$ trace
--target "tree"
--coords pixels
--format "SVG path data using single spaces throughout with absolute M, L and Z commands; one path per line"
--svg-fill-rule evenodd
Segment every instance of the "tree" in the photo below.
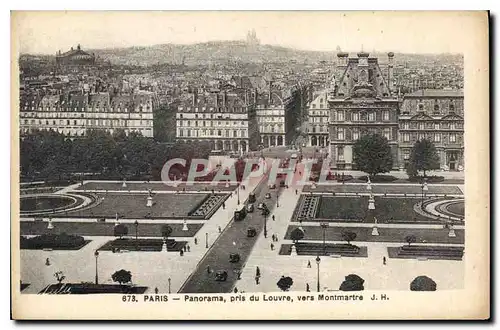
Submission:
M 416 236 L 412 235 L 409 235 L 405 237 L 405 240 L 408 244 L 409 247 L 411 244 L 416 242 Z
M 430 278 L 426 276 L 418 276 L 411 282 L 410 286 L 410 290 L 413 291 L 436 291 L 437 287 L 435 281 L 434 281 Z
M 128 227 L 123 224 L 119 224 L 114 227 L 114 236 L 118 236 L 121 240 L 122 238 L 122 237 L 128 234 Z
M 163 238 L 166 239 L 172 234 L 173 230 L 169 225 L 164 224 L 161 228 L 161 233 Z
M 296 243 L 304 238 L 304 231 L 299 228 L 295 228 L 291 233 L 290 235 L 293 242 Z
M 65 278 L 65 276 L 62 271 L 59 271 L 54 274 L 54 275 L 56 278 L 59 284 L 61 284 L 61 283 Z
M 351 274 L 347 276 L 346 276 L 339 289 L 341 291 L 360 291 L 364 290 L 364 280 L 359 276 L 355 274 Z
M 288 291 L 293 284 L 293 280 L 291 277 L 287 276 L 288 277 L 282 276 L 278 282 L 277 281 L 277 286 L 283 291 Z
M 346 242 L 350 245 L 351 244 L 350 242 L 354 240 L 355 240 L 356 236 L 357 236 L 355 232 L 349 231 L 343 231 L 341 234 L 343 240 L 348 241 Z
M 371 176 L 375 176 L 376 174 L 388 172 L 392 169 L 393 163 L 393 158 L 390 147 L 386 138 L 378 134 L 372 134 L 368 135 L 365 135 L 356 141 L 353 152 L 353 161 L 356 165 L 358 169 L 367 173 Z
M 123 285 L 124 283 L 128 283 L 131 282 L 132 277 L 131 272 L 123 269 L 122 269 L 118 271 L 117 271 L 113 274 L 112 275 L 112 280 L 121 284 L 119 285 Z
M 416 142 L 413 147 L 410 156 L 409 162 L 411 165 L 407 171 L 408 175 L 415 174 L 415 171 L 423 171 L 423 176 L 426 177 L 426 171 L 440 168 L 439 156 L 433 143 L 427 139 L 423 139 Z

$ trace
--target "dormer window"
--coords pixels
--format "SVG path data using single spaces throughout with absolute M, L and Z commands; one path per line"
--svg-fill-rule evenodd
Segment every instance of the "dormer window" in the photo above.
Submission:
M 434 112 L 437 112 L 435 113 L 439 112 L 439 106 L 440 105 L 436 104 L 434 106 Z
M 450 104 L 449 106 L 449 110 L 452 114 L 455 110 L 454 107 L 454 104 Z
M 424 108 L 423 104 L 419 104 L 418 106 L 418 110 L 421 111 L 425 110 L 424 109 Z

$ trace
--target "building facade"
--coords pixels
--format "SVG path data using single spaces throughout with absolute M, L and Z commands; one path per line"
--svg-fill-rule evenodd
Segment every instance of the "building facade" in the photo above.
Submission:
M 330 110 L 330 118 L 329 131 L 331 167 L 337 169 L 356 169 L 353 160 L 353 147 L 356 141 L 364 135 L 377 133 L 387 138 L 392 152 L 395 168 L 398 168 L 398 99 L 392 95 L 392 65 L 389 66 L 388 77 L 384 76 L 378 64 L 378 59 L 370 57 L 368 53 L 360 52 L 353 58 L 349 58 L 348 53 L 338 53 L 337 69 L 343 71 L 336 80 L 333 92 L 329 94 L 328 102 Z M 388 58 L 390 65 L 393 61 L 394 53 L 389 53 Z
M 176 139 L 183 141 L 192 141 L 194 140 L 210 142 L 212 150 L 220 150 L 240 152 L 246 152 L 257 147 L 259 142 L 257 125 L 254 102 L 250 102 L 250 98 L 256 98 L 256 94 L 250 95 L 247 90 L 241 93 L 232 92 L 202 93 L 204 94 L 192 93 L 186 94 L 187 98 L 183 100 L 177 109 L 176 118 Z
M 329 128 L 330 112 L 328 104 L 328 91 L 325 90 L 314 93 L 313 99 L 308 106 L 308 120 L 307 127 L 308 141 L 307 146 L 316 146 L 325 147 L 329 145 Z
M 289 97 L 284 100 L 281 93 L 275 92 L 266 92 L 257 96 L 256 113 L 260 139 L 260 143 L 263 147 L 284 146 L 286 145 L 286 125 L 288 121 L 286 105 L 290 102 Z
M 58 52 L 56 54 L 56 63 L 58 67 L 65 66 L 77 66 L 75 67 L 84 66 L 93 66 L 96 62 L 96 58 L 94 54 L 90 54 L 82 50 L 80 45 L 78 44 L 77 48 L 73 50 L 73 47 L 68 51 L 64 53 Z
M 20 126 L 21 134 L 26 134 L 36 130 L 52 130 L 72 137 L 84 136 L 89 129 L 105 130 L 111 134 L 118 129 L 122 129 L 127 135 L 131 132 L 137 132 L 146 137 L 153 137 L 153 111 L 157 104 L 154 93 L 143 91 L 139 91 L 132 94 L 110 96 L 109 92 L 93 93 L 83 93 L 79 92 L 55 95 L 35 96 L 28 96 L 20 99 Z
M 401 169 L 405 168 L 409 160 L 410 156 L 411 150 L 416 141 L 424 139 L 430 140 L 435 145 L 440 161 L 440 166 L 442 170 L 463 170 L 464 164 L 464 98 L 462 90 L 420 90 L 404 96 L 401 107 L 401 112 L 399 118 L 399 141 L 400 155 L 399 161 Z

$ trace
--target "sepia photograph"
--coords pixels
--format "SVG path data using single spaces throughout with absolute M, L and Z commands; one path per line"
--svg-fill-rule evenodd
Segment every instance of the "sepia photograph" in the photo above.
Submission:
M 444 318 L 488 319 L 489 315 L 489 207 L 488 12 L 479 12 L 191 11 L 115 11 L 12 11 L 11 15 L 12 51 L 12 175 L 11 193 L 12 317 L 16 319 L 107 319 L 103 306 L 113 306 L 108 319 L 281 319 Z M 269 313 L 285 309 L 280 316 Z

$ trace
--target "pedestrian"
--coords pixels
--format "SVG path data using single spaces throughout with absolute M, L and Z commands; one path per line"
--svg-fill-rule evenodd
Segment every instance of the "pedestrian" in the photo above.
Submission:
M 183 247 L 183 251 L 186 252 L 187 252 L 187 247 L 185 244 Z
M 272 237 L 272 241 L 276 240 L 275 239 L 275 235 L 273 233 Z
M 384 255 L 383 260 L 383 265 L 386 265 L 386 258 Z
M 310 292 L 310 287 L 308 283 L 306 283 L 306 292 Z
M 256 285 L 260 285 L 259 284 L 260 277 L 258 276 L 255 277 Z
M 180 253 L 181 258 L 184 254 L 184 252 L 181 248 Z
M 236 286 L 234 289 L 234 293 L 238 293 L 238 290 Z
M 187 245 L 187 252 L 190 252 L 190 247 L 191 246 Z
M 307 268 L 311 268 L 311 263 L 309 259 L 308 261 Z
M 194 239 L 194 244 L 197 245 L 198 241 L 196 237 Z
M 221 227 L 219 225 L 218 227 L 218 232 L 221 233 L 222 231 Z
M 155 288 L 155 294 L 158 294 L 159 292 L 159 290 L 156 286 Z
M 272 242 L 270 245 L 272 252 L 274 249 L 274 245 Z
M 210 274 L 211 272 L 211 271 L 209 264 L 206 269 L 207 269 L 207 274 Z
M 46 258 L 46 260 L 45 265 L 47 266 L 51 265 L 50 264 L 49 258 Z
M 257 265 L 256 270 L 256 276 L 259 277 L 260 277 L 261 274 L 260 269 Z
M 298 190 L 296 188 L 295 190 L 295 194 L 297 195 L 298 194 Z
M 273 213 L 272 217 L 272 220 L 275 221 L 275 215 Z

